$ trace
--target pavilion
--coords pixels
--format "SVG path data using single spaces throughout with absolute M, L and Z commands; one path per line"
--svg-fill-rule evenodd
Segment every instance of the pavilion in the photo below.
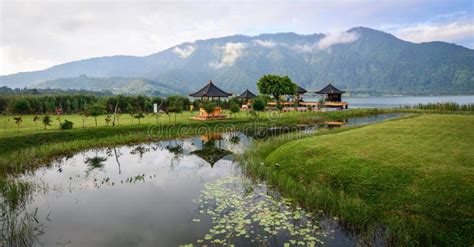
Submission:
M 226 98 L 232 95 L 232 94 L 226 92 L 219 88 L 210 80 L 208 84 L 206 85 L 201 89 L 194 93 L 189 94 L 189 96 L 196 98 L 200 98 L 202 100 L 212 100 L 217 99 Z M 213 112 L 207 112 L 202 108 L 200 108 L 200 111 L 199 116 L 193 117 L 191 118 L 199 120 L 214 119 L 221 119 L 226 117 L 225 115 L 221 114 L 222 108 L 221 110 L 220 106 L 216 106 Z
M 317 94 L 323 95 L 324 105 L 326 107 L 332 107 L 343 108 L 347 109 L 348 107 L 348 103 L 346 102 L 342 102 L 342 94 L 346 92 L 341 90 L 340 90 L 335 87 L 331 84 L 328 84 L 328 85 L 316 93 Z
M 252 92 L 247 89 L 241 94 L 240 94 L 239 98 L 243 98 L 244 99 L 249 100 L 256 97 L 256 95 L 252 93 Z

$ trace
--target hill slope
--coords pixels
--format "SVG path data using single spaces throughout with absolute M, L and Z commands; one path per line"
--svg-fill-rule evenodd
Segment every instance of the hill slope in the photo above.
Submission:
M 256 80 L 263 75 L 269 73 L 288 75 L 296 82 L 307 89 L 318 89 L 330 82 L 343 89 L 350 91 L 362 91 L 395 94 L 474 94 L 474 50 L 452 44 L 441 42 L 433 42 L 417 44 L 401 40 L 390 34 L 363 27 L 357 27 L 342 33 L 328 34 L 299 35 L 294 33 L 263 34 L 256 36 L 248 36 L 238 35 L 185 43 L 152 55 L 143 57 L 121 56 L 94 58 L 58 65 L 42 71 L 21 73 L 0 77 L 0 84 L 14 87 L 31 86 L 44 81 L 67 77 L 74 77 L 84 74 L 96 77 L 126 77 L 145 78 L 191 91 L 197 89 L 210 79 L 214 81 L 225 90 L 238 94 L 246 88 L 256 91 Z
M 109 91 L 115 94 L 136 94 L 159 95 L 169 95 L 179 93 L 185 93 L 183 90 L 172 86 L 161 84 L 151 80 L 139 78 L 133 78 L 111 77 L 106 78 L 96 77 L 89 77 L 85 75 L 78 76 L 80 77 L 67 78 L 63 78 L 42 82 L 34 87 L 44 89 L 48 88 L 65 90 L 68 89 L 80 90 L 97 91 Z

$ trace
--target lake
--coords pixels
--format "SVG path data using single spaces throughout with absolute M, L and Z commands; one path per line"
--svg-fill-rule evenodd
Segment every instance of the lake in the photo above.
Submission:
M 45 246 L 176 246 L 189 244 L 198 245 L 223 245 L 231 243 L 237 246 L 281 246 L 285 244 L 298 245 L 356 246 L 360 240 L 357 235 L 341 227 L 337 219 L 324 214 L 320 211 L 308 212 L 289 199 L 281 197 L 276 190 L 259 181 L 252 180 L 243 173 L 235 156 L 244 152 L 258 135 L 250 135 L 240 132 L 225 132 L 143 144 L 88 150 L 69 157 L 62 158 L 21 178 L 34 185 L 32 194 L 24 200 L 25 205 L 5 214 L 8 220 L 14 224 L 27 226 L 28 231 L 17 233 L 32 245 Z M 399 114 L 386 114 L 345 120 L 346 125 L 366 124 L 399 117 Z M 315 132 L 323 126 L 307 125 L 301 133 Z
M 452 102 L 460 104 L 474 104 L 474 96 L 379 96 L 357 97 L 345 97 L 343 96 L 342 100 L 349 103 L 349 108 L 394 108 L 398 107 L 402 105 L 412 105 L 432 103 L 448 102 Z M 303 99 L 309 101 L 318 101 L 320 98 L 312 96 L 308 96 Z

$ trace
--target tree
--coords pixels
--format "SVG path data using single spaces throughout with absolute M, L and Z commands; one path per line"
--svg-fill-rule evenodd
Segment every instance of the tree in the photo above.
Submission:
M 35 115 L 33 119 L 34 122 L 36 127 L 36 131 L 38 128 L 38 123 L 36 123 L 40 120 L 39 116 Z
M 175 118 L 174 119 L 174 123 L 176 124 L 177 119 L 177 114 L 181 113 L 184 109 L 188 103 L 188 99 L 184 97 L 180 96 L 169 96 L 167 99 L 168 112 L 170 112 L 174 113 Z
M 87 108 L 87 111 L 88 115 L 94 117 L 95 121 L 95 125 L 97 128 L 97 117 L 105 113 L 105 111 L 104 106 L 98 103 L 91 105 Z
M 80 113 L 82 121 L 82 127 L 85 128 L 85 120 L 88 116 L 88 115 L 87 111 L 84 111 Z
M 112 120 L 112 119 L 111 115 L 107 115 L 105 119 L 106 125 L 108 126 Z
M 257 119 L 259 116 L 258 112 L 260 112 L 264 110 L 266 106 L 266 102 L 265 98 L 259 96 L 255 98 L 254 97 L 252 105 L 252 109 L 257 112 Z
M 18 128 L 18 131 L 20 131 L 20 125 L 22 121 L 22 116 L 20 116 L 12 118 L 14 119 L 16 124 L 17 124 Z
M 240 110 L 240 106 L 239 104 L 235 102 L 231 102 L 230 105 L 230 111 L 232 115 L 233 113 L 235 118 L 236 117 L 235 113 L 236 115 Z
M 140 119 L 145 117 L 146 116 L 142 113 L 144 112 L 140 112 L 132 116 L 137 119 L 138 119 L 139 125 L 140 123 Z
M 45 115 L 43 118 L 42 122 L 44 126 L 45 131 L 48 125 L 49 126 L 51 125 L 51 121 L 52 121 L 50 116 L 49 115 Z
M 23 114 L 27 114 L 31 113 L 31 108 L 29 103 L 27 99 L 23 98 L 20 98 L 12 102 L 12 104 L 10 107 L 12 113 Z
M 258 80 L 257 85 L 259 92 L 263 94 L 272 95 L 278 104 L 280 99 L 280 96 L 285 95 L 294 95 L 297 87 L 288 76 L 282 76 L 267 74 L 262 77 Z
M 200 107 L 204 109 L 208 114 L 212 113 L 215 109 L 217 105 L 215 102 L 208 100 L 204 100 L 203 102 L 202 100 Z

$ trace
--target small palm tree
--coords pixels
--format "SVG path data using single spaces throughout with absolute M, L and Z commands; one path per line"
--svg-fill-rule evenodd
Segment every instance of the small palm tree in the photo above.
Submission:
M 51 125 L 51 121 L 52 121 L 50 116 L 49 115 L 45 115 L 43 118 L 42 122 L 44 126 L 45 131 L 48 125 L 49 126 Z
M 16 124 L 17 124 L 18 128 L 18 131 L 20 131 L 20 125 L 22 121 L 22 116 L 20 116 L 12 118 L 14 119 Z
M 38 130 L 38 121 L 40 120 L 39 116 L 35 115 L 33 119 L 34 122 L 36 127 L 36 130 Z

